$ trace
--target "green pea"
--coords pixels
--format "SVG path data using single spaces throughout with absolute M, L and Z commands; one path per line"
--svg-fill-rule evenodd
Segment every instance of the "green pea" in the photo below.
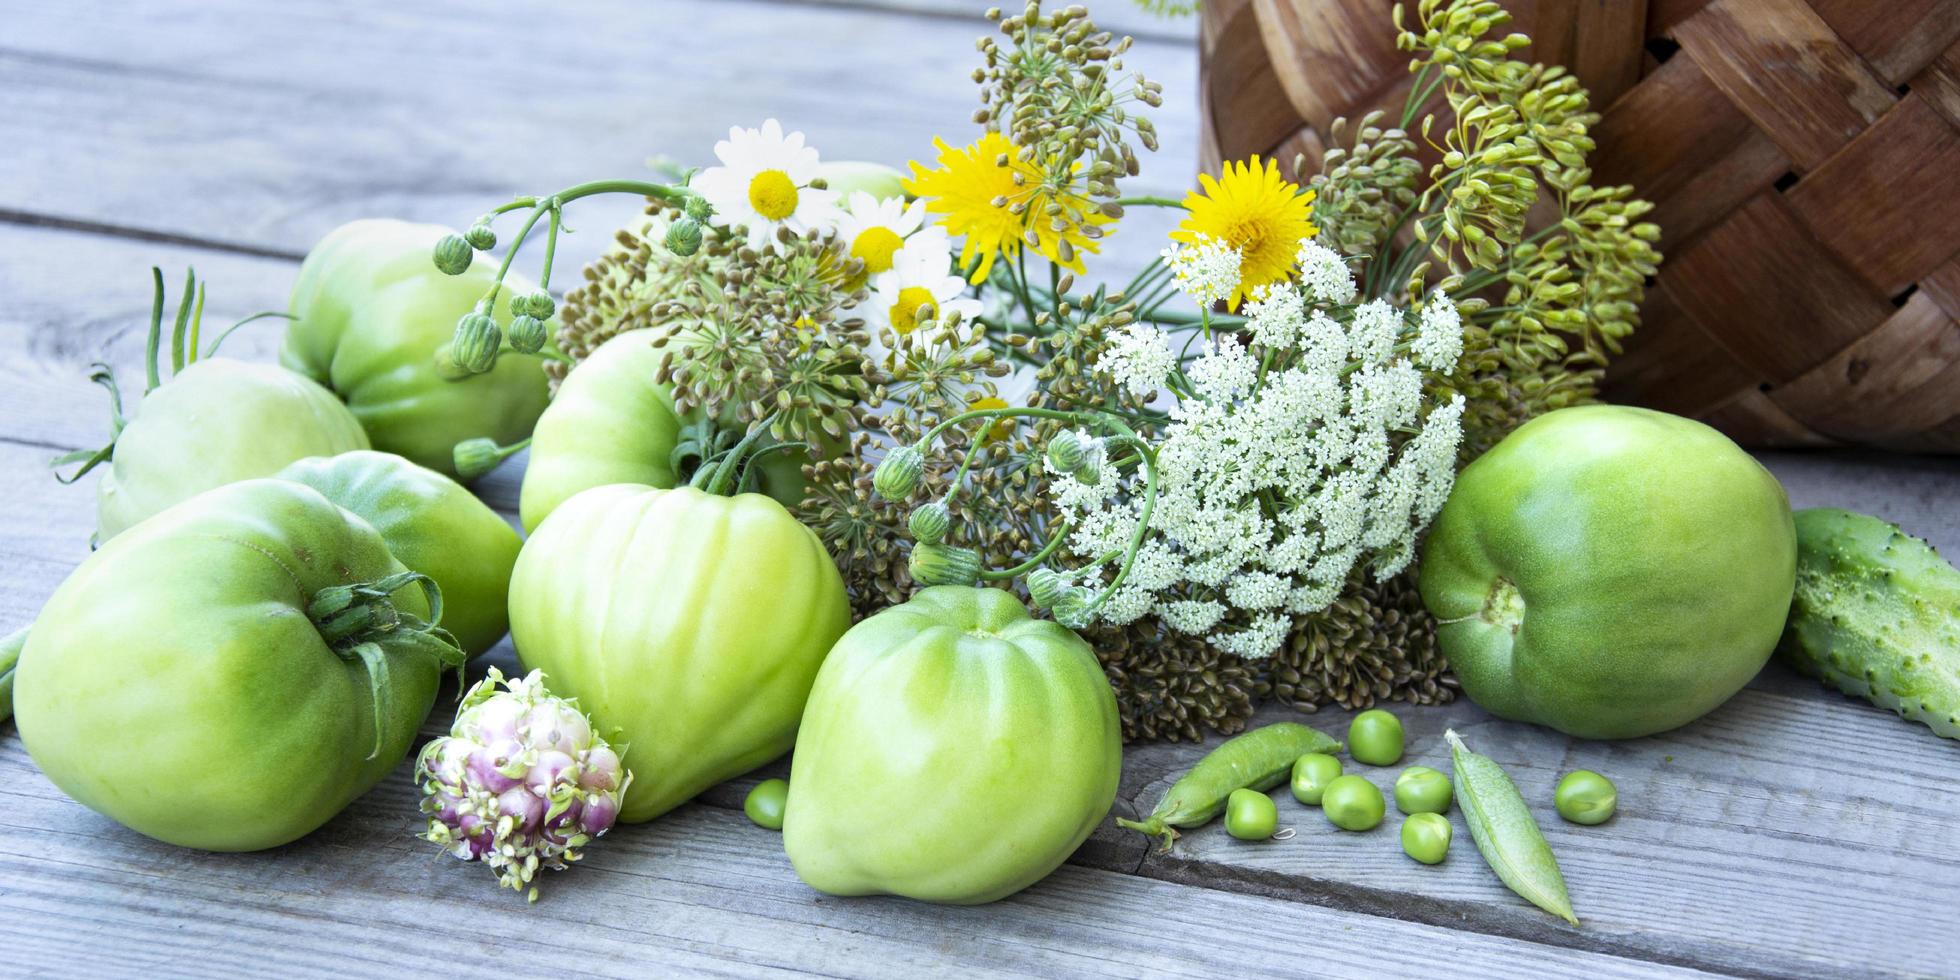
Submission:
M 789 786 L 788 782 L 777 777 L 759 782 L 749 793 L 744 802 L 744 812 L 752 822 L 761 827 L 781 831 Z
M 1555 791 L 1555 807 L 1560 816 L 1570 822 L 1583 825 L 1596 825 L 1604 822 L 1614 815 L 1617 803 L 1617 792 L 1613 783 L 1605 777 L 1595 772 L 1581 769 L 1569 773 L 1560 780 Z
M 1398 777 L 1394 786 L 1394 796 L 1398 810 L 1405 814 L 1429 813 L 1436 814 L 1448 813 L 1453 797 L 1453 791 L 1450 778 L 1436 770 L 1421 766 L 1413 766 L 1404 770 Z
M 1291 772 L 1291 790 L 1297 801 L 1308 805 L 1320 805 L 1326 785 L 1342 775 L 1342 765 L 1337 757 L 1321 753 L 1302 754 L 1294 763 Z
M 1404 852 L 1414 860 L 1427 865 L 1437 864 L 1444 860 L 1453 836 L 1453 827 L 1446 817 L 1434 812 L 1417 812 L 1406 817 L 1401 827 L 1400 838 Z
M 1404 751 L 1404 730 L 1398 719 L 1387 711 L 1376 709 L 1360 713 L 1351 722 L 1348 734 L 1348 751 L 1356 761 L 1375 766 L 1390 766 L 1400 761 Z
M 1352 831 L 1364 831 L 1372 829 L 1382 822 L 1386 808 L 1383 794 L 1375 785 L 1362 776 L 1350 774 L 1338 777 L 1327 785 L 1323 793 L 1321 806 L 1329 821 L 1341 828 Z
M 1241 840 L 1264 840 L 1272 837 L 1277 825 L 1277 809 L 1272 799 L 1266 793 L 1252 789 L 1243 788 L 1232 791 L 1228 798 L 1225 822 L 1228 833 Z

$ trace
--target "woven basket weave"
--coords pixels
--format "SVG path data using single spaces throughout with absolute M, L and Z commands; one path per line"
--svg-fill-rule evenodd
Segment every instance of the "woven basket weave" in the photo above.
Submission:
M 1750 445 L 1765 446 L 1863 445 L 1960 454 L 1960 0 L 1507 0 L 1535 60 L 1568 66 L 1590 89 L 1597 110 L 1595 183 L 1630 183 L 1655 205 L 1666 261 L 1644 304 L 1642 327 L 1609 374 L 1607 395 L 1703 419 Z M 1288 163 L 1299 153 L 1317 166 L 1329 123 L 1377 108 L 1400 110 L 1409 88 L 1408 55 L 1395 49 L 1388 0 L 1206 0 L 1201 39 L 1205 166 L 1261 152 Z

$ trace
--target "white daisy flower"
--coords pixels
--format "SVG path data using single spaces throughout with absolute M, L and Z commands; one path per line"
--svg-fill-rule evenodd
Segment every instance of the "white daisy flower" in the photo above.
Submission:
M 809 182 L 819 176 L 819 153 L 805 144 L 802 132 L 784 134 L 778 120 L 768 119 L 759 130 L 731 127 L 729 139 L 715 143 L 714 151 L 722 165 L 706 169 L 696 176 L 690 186 L 707 200 L 721 223 L 745 228 L 749 247 L 774 246 L 776 229 L 785 228 L 797 233 L 833 231 L 839 218 L 834 192 L 809 187 Z
M 838 223 L 839 240 L 849 255 L 864 261 L 864 273 L 867 280 L 891 270 L 896 253 L 907 244 L 907 239 L 923 226 L 926 215 L 926 201 L 920 200 L 907 204 L 902 197 L 879 198 L 865 191 L 855 191 L 843 202 L 844 208 Z
M 887 329 L 903 339 L 919 327 L 955 311 L 968 321 L 981 313 L 982 303 L 964 295 L 968 284 L 955 267 L 948 234 L 937 225 L 920 230 L 893 255 L 890 268 L 872 278 L 872 295 L 857 308 L 873 338 L 873 348 L 882 348 L 881 336 Z

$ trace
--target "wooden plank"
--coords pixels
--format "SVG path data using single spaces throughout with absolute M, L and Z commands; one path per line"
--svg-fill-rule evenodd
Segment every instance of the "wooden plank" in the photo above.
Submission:
M 1434 973 L 1500 977 L 1522 970 L 1609 976 L 1684 975 L 1651 964 L 1070 866 L 1011 900 L 976 908 L 945 907 L 888 898 L 842 899 L 820 895 L 797 881 L 776 836 L 731 811 L 690 805 L 649 826 L 617 828 L 572 871 L 547 877 L 537 906 L 495 889 L 486 871 L 443 857 L 409 835 L 421 825 L 406 767 L 315 834 L 291 845 L 258 854 L 212 855 L 152 843 L 68 801 L 39 774 L 15 738 L 0 742 L 1 907 L 10 925 L 10 965 L 26 972 L 327 976 L 384 973 L 535 975 L 547 972 L 627 976 L 807 972 L 853 976 L 1118 974 L 1128 976 L 1292 974 L 1305 964 L 1334 975 Z
M 853 8 L 676 0 L 660 4 L 558 5 L 534 0 L 488 7 L 455 0 L 425 4 L 257 3 L 250 0 L 130 8 L 101 0 L 12 11 L 0 53 L 0 119 L 7 120 L 10 151 L 0 158 L 0 209 L 148 230 L 299 254 L 344 220 L 381 215 L 459 224 L 519 193 L 545 193 L 585 179 L 642 174 L 651 154 L 704 164 L 729 128 L 776 116 L 833 159 L 929 160 L 935 135 L 959 143 L 974 136 L 976 24 L 948 19 L 880 16 Z M 1196 159 L 1196 60 L 1194 43 L 1140 42 L 1126 61 L 1166 85 L 1165 107 L 1150 112 L 1166 144 L 1127 189 L 1134 193 L 1179 193 L 1193 182 Z M 576 205 L 560 259 L 568 273 L 604 248 L 638 203 L 614 197 Z M 1123 278 L 1162 247 L 1169 216 L 1133 208 L 1134 217 L 1108 244 Z

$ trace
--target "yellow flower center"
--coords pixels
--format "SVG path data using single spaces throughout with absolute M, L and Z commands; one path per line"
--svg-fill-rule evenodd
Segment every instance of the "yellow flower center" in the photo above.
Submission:
M 981 432 L 980 439 L 984 444 L 1009 437 L 1017 426 L 1017 419 L 1009 416 L 995 421 Z M 985 396 L 972 400 L 969 404 L 969 410 L 1005 409 L 1011 406 L 1004 400 L 994 396 Z
M 903 244 L 903 239 L 890 229 L 882 226 L 873 226 L 858 234 L 851 245 L 851 255 L 863 261 L 865 274 L 869 276 L 887 271 L 891 268 L 894 254 Z
M 936 313 L 937 302 L 931 291 L 923 287 L 914 286 L 901 289 L 897 301 L 890 307 L 889 315 L 894 331 L 900 335 L 907 335 L 917 328 L 921 319 L 931 319 Z
M 781 170 L 769 169 L 757 173 L 751 180 L 748 192 L 749 202 L 758 214 L 771 221 L 781 221 L 794 213 L 798 202 L 798 190 L 787 174 Z

